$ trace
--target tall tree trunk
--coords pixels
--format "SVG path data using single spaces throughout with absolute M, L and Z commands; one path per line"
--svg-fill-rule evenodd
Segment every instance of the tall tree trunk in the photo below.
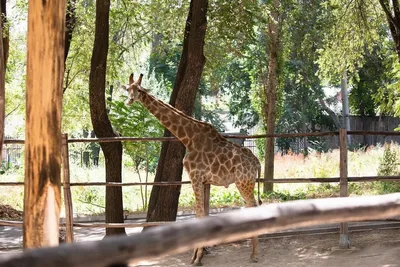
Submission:
M 208 0 L 191 0 L 190 7 L 185 28 L 183 49 L 173 90 L 170 100 L 170 104 L 187 114 L 191 115 L 193 111 L 196 96 L 205 62 L 205 58 L 203 52 L 207 21 L 206 17 L 208 5 Z M 166 187 L 154 186 L 152 190 L 149 205 L 147 216 L 147 221 L 174 221 L 176 217 L 181 186 L 170 186 Z M 165 142 L 162 146 L 159 163 L 157 167 L 155 181 L 181 181 L 182 177 L 183 164 L 182 162 L 185 152 L 185 148 L 180 142 Z M 163 136 L 170 136 L 171 134 L 166 129 Z
M 269 53 L 268 74 L 265 86 L 264 84 L 265 95 L 267 99 L 265 110 L 266 128 L 266 134 L 274 134 L 275 130 L 277 113 L 276 112 L 277 91 L 278 81 L 278 63 L 279 41 L 279 8 L 280 4 L 279 0 L 273 0 L 272 12 L 269 14 L 268 27 L 268 47 Z M 263 191 L 268 192 L 273 190 L 273 183 L 267 183 L 265 180 L 274 178 L 274 138 L 267 138 L 266 141 L 265 162 L 264 175 L 265 181 Z
M 55 0 L 53 1 L 30 1 L 28 11 L 27 65 L 26 88 L 25 173 L 24 202 L 24 222 L 23 243 L 25 248 L 58 245 L 58 228 L 61 199 L 60 195 L 61 173 L 61 121 L 62 99 L 62 76 L 64 69 L 64 36 L 65 0 Z
M 89 102 L 92 122 L 95 134 L 98 138 L 107 137 L 116 137 L 106 111 L 105 89 L 107 58 L 109 42 L 109 22 L 110 0 L 96 0 L 96 7 L 95 39 L 91 61 L 91 67 L 89 81 Z M 121 142 L 114 142 L 112 143 L 100 143 L 105 157 L 106 178 L 106 182 L 121 182 L 122 164 L 122 146 Z M 106 187 L 106 223 L 123 223 L 124 220 L 123 215 L 122 187 Z M 125 234 L 125 228 L 106 228 L 106 235 L 117 234 Z
M 2 164 L 2 152 L 4 139 L 5 117 L 5 77 L 7 61 L 8 57 L 9 45 L 9 33 L 6 21 L 6 0 L 1 0 L 0 11 L 2 18 L 0 26 L 0 33 L 3 37 L 0 41 L 0 168 Z

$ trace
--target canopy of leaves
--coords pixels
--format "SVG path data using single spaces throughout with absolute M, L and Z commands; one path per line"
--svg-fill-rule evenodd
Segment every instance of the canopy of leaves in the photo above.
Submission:
M 356 0 L 352 1 L 344 0 L 330 0 L 322 2 L 321 14 L 319 18 L 319 23 L 325 26 L 325 33 L 323 36 L 323 46 L 318 49 L 319 58 L 318 62 L 320 65 L 319 75 L 323 78 L 330 80 L 334 83 L 339 81 L 344 71 L 351 73 L 356 73 L 356 67 L 360 67 L 364 62 L 364 51 L 372 51 L 374 45 L 379 39 L 379 33 L 380 27 L 384 21 L 384 14 L 378 7 L 378 3 L 374 1 Z
M 372 115 L 377 113 L 400 116 L 399 66 L 393 56 L 392 43 L 383 12 L 376 0 L 310 0 L 304 1 L 282 0 L 282 57 L 280 63 L 280 94 L 278 131 L 310 131 L 316 126 L 331 126 L 332 122 L 318 103 L 318 99 L 325 97 L 321 86 L 337 84 L 344 70 L 348 71 L 351 86 L 350 101 L 352 114 Z M 208 20 L 205 52 L 207 60 L 195 109 L 195 116 L 212 123 L 223 131 L 222 119 L 215 115 L 215 110 L 229 111 L 235 126 L 246 130 L 258 124 L 263 113 L 261 109 L 265 100 L 262 87 L 268 61 L 267 40 L 265 33 L 269 9 L 268 1 L 246 0 L 235 1 L 209 0 Z M 110 25 L 110 44 L 107 74 L 108 86 L 116 88 L 125 81 L 131 72 L 143 72 L 154 76 L 157 82 L 151 82 L 152 88 L 161 99 L 167 100 L 174 81 L 182 46 L 183 31 L 190 1 L 162 0 L 140 1 L 117 0 L 111 2 Z M 90 58 L 93 44 L 95 0 L 76 0 L 76 14 L 77 20 L 67 61 L 64 83 L 63 116 L 63 131 L 71 133 L 81 133 L 83 129 L 91 129 L 88 102 L 88 82 Z M 10 53 L 7 71 L 6 100 L 6 114 L 24 114 L 24 91 L 27 0 L 13 0 L 8 13 L 10 26 Z M 110 104 L 113 116 L 121 110 Z

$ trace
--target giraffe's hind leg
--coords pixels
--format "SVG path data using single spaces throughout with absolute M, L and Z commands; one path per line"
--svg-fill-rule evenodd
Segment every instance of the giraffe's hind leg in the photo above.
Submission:
M 204 203 L 204 185 L 199 178 L 195 176 L 191 179 L 192 181 L 192 186 L 195 194 L 196 204 L 195 208 L 196 212 L 196 217 L 198 218 L 206 216 L 205 212 Z M 195 249 L 194 250 L 191 260 L 191 264 L 195 265 L 196 266 L 202 266 L 202 265 L 201 261 L 204 255 L 204 249 L 203 247 L 199 247 Z
M 246 207 L 256 207 L 257 205 L 256 198 L 255 200 L 254 193 L 255 181 L 251 180 L 245 180 L 243 181 L 238 181 L 237 180 L 236 185 L 241 195 L 244 199 L 246 203 Z M 250 261 L 253 262 L 258 262 L 258 236 L 256 236 L 252 238 L 252 253 L 250 257 Z

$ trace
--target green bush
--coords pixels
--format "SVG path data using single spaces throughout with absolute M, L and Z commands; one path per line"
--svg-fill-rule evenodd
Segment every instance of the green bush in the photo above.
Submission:
M 380 163 L 378 169 L 378 176 L 395 176 L 400 174 L 399 165 L 399 159 L 395 150 L 391 149 L 391 145 L 386 143 L 383 156 L 380 161 Z M 380 182 L 382 183 L 377 183 L 383 193 L 399 192 L 400 190 L 400 183 L 398 182 Z
M 399 164 L 399 160 L 397 157 L 396 151 L 392 150 L 390 145 L 388 144 L 386 145 L 385 146 L 384 153 L 382 159 L 380 160 L 380 164 L 378 170 L 378 175 L 381 176 L 386 176 L 397 175 L 399 174 L 399 170 L 398 166 Z

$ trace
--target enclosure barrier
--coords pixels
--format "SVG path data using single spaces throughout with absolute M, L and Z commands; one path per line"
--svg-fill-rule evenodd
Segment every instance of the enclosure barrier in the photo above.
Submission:
M 69 178 L 69 164 L 68 143 L 85 142 L 106 142 L 127 141 L 134 142 L 157 141 L 180 141 L 174 137 L 148 138 L 124 137 L 100 138 L 73 138 L 69 139 L 65 133 L 63 136 L 63 146 L 62 150 L 63 160 L 63 182 L 64 200 L 66 215 L 66 242 L 73 242 L 73 226 L 90 228 L 95 227 L 122 228 L 135 227 L 142 227 L 167 224 L 166 222 L 136 223 L 109 223 L 95 224 L 91 223 L 83 224 L 73 223 L 73 213 L 70 186 L 138 186 L 142 185 L 165 186 L 172 186 L 190 184 L 190 181 L 164 182 L 128 183 L 116 183 L 98 182 L 76 183 L 70 183 Z M 296 178 L 274 179 L 257 179 L 258 182 L 279 183 L 327 183 L 338 182 L 340 186 L 340 197 L 347 197 L 348 182 L 394 181 L 400 181 L 400 176 L 384 176 L 350 177 L 347 176 L 347 135 L 372 135 L 395 136 L 400 136 L 400 132 L 376 131 L 346 131 L 346 129 L 340 129 L 339 131 L 329 132 L 299 133 L 292 134 L 254 135 L 249 136 L 241 135 L 223 135 L 228 138 L 247 139 L 278 137 L 286 138 L 290 137 L 323 136 L 334 136 L 339 135 L 340 163 L 340 177 L 328 178 Z M 344 248 L 349 246 L 348 237 L 348 227 L 347 223 L 341 223 L 340 228 L 340 246 Z M 208 215 L 209 207 L 210 185 L 205 186 L 205 208 Z M 0 182 L 0 186 L 23 186 L 24 182 Z M 12 223 L 9 221 L 0 220 L 0 225 L 22 226 L 22 223 Z M 24 144 L 24 140 L 17 140 L 9 139 L 3 141 L 7 144 L 11 143 Z
M 100 241 L 67 244 L 56 247 L 40 248 L 9 256 L 0 260 L 0 267 L 23 267 L 27 266 L 34 267 L 44 266 L 51 267 L 95 267 L 124 266 L 128 263 L 133 264 L 143 260 L 147 260 L 158 257 L 183 252 L 199 246 L 208 246 L 240 240 L 265 233 L 269 233 L 294 228 L 329 223 L 338 223 L 344 220 L 349 221 L 358 221 L 381 218 L 385 218 L 400 215 L 400 193 L 387 195 L 363 197 L 304 200 L 269 205 L 245 209 L 224 214 L 214 217 L 206 217 L 154 228 L 144 232 L 130 236 L 116 236 L 107 238 Z

